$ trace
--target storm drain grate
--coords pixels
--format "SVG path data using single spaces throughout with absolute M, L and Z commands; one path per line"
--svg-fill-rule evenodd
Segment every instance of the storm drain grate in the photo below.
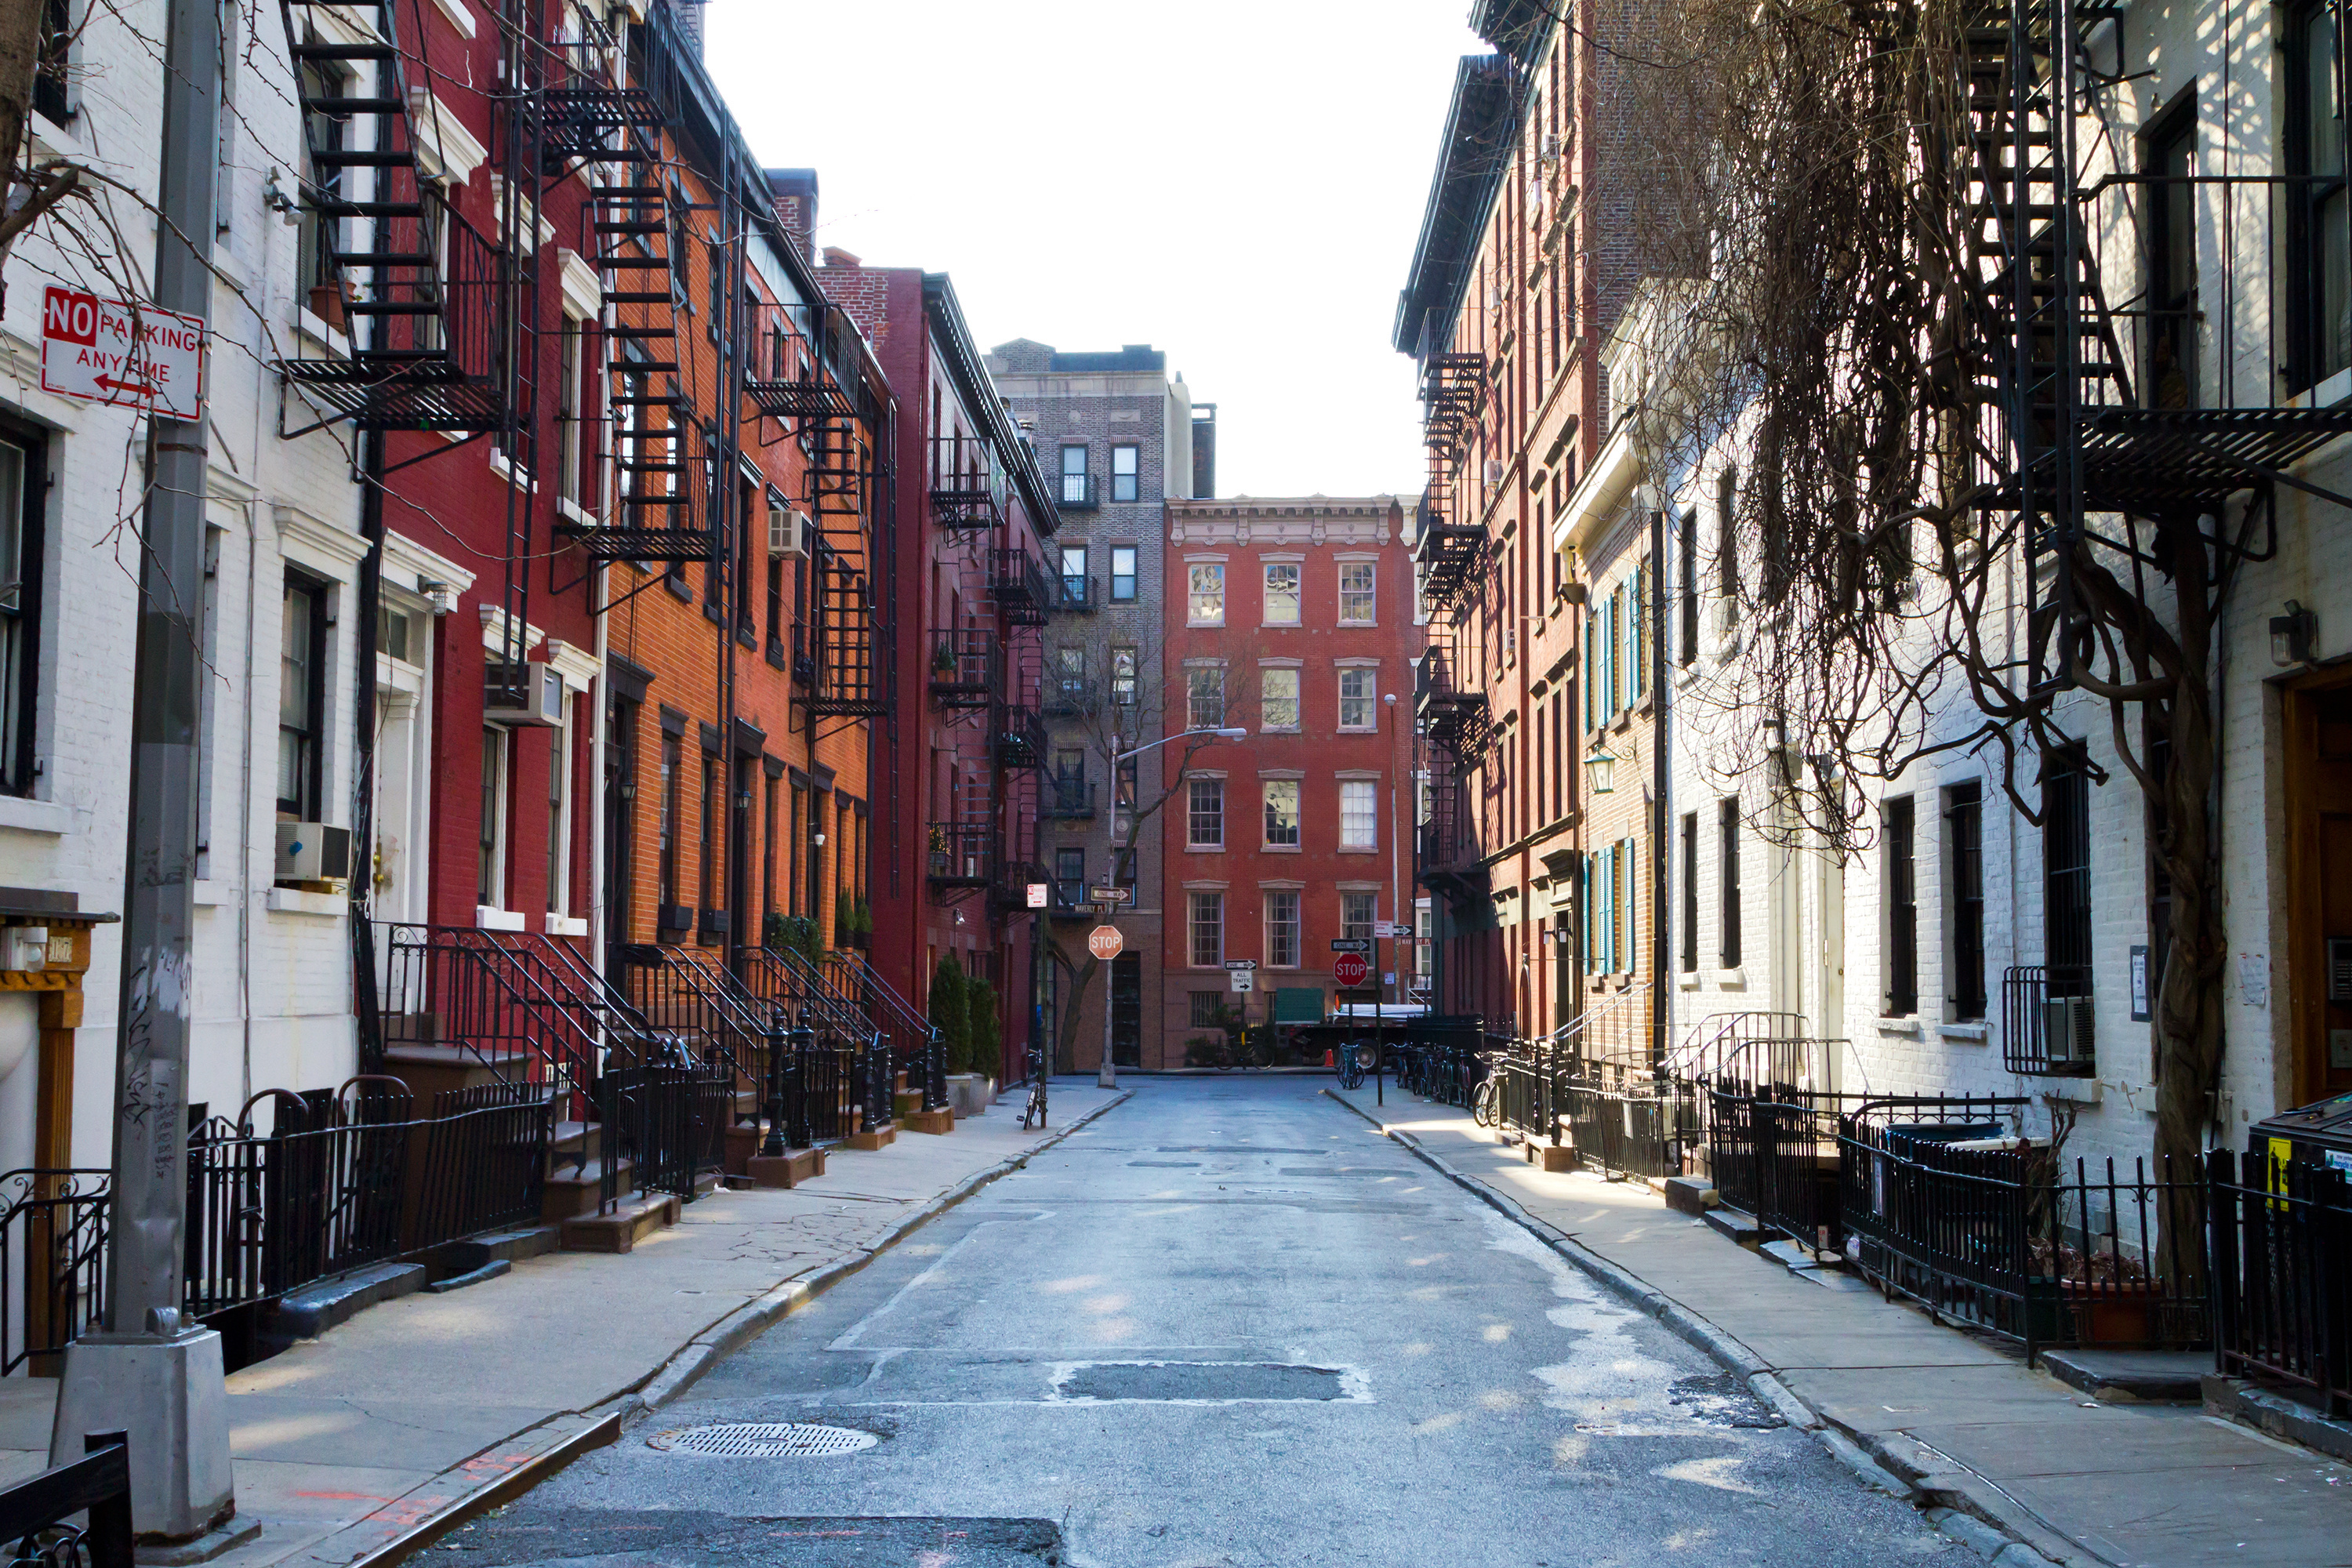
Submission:
M 675 1452 L 720 1457 L 833 1457 L 876 1447 L 878 1436 L 858 1429 L 808 1423 L 760 1423 L 717 1425 L 665 1431 L 647 1439 L 649 1447 Z

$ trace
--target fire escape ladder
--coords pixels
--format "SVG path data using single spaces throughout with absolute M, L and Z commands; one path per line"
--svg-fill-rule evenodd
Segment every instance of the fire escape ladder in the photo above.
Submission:
M 1463 469 L 1475 445 L 1479 416 L 1484 407 L 1485 362 L 1477 353 L 1430 355 L 1423 374 L 1424 441 L 1428 462 L 1427 482 L 1422 503 L 1417 552 L 1425 597 L 1432 609 L 1451 609 L 1461 602 L 1483 563 L 1487 538 L 1479 517 L 1458 515 L 1454 496 Z
M 887 711 L 877 662 L 876 608 L 870 582 L 856 557 L 826 548 L 818 552 L 816 665 L 810 710 L 819 717 L 871 717 Z
M 392 0 L 368 5 L 331 5 L 328 0 L 280 0 L 303 128 L 304 286 L 316 318 L 348 340 L 348 350 L 279 361 L 278 368 L 333 417 L 369 430 L 476 431 L 501 429 L 510 416 L 504 380 L 511 352 L 510 260 L 429 190 L 417 159 L 412 97 Z M 372 32 L 352 18 L 373 13 Z

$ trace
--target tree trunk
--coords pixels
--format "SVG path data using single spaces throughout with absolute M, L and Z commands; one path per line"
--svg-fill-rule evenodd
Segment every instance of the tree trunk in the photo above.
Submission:
M 2213 1121 L 2221 1043 L 2220 994 L 2228 941 L 2214 859 L 2215 734 L 2210 680 L 2214 627 L 2206 545 L 2193 527 L 2174 530 L 2177 637 L 2181 664 L 2168 714 L 2170 753 L 2162 787 L 2168 842 L 2163 855 L 2171 891 L 2169 938 L 2157 1007 L 2156 1179 L 2194 1184 L 2200 1176 L 2206 1128 Z M 2183 1286 L 2202 1284 L 2204 1270 L 2201 1223 L 2192 1187 L 2182 1187 L 2164 1205 L 2159 1226 L 2158 1269 Z
M 33 89 L 47 0 L 0 0 L 0 170 L 5 170 L 12 187 L 22 157 L 31 110 Z
M 1055 1047 L 1057 1062 L 1068 1062 L 1070 1071 L 1076 1072 L 1076 1045 L 1079 1031 L 1084 1001 L 1102 964 L 1089 954 L 1083 963 L 1074 965 L 1063 961 L 1056 946 L 1054 958 L 1069 980 L 1069 994 L 1062 1005 Z

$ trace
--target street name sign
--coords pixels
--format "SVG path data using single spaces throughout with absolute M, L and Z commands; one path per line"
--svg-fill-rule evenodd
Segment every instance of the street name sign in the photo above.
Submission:
M 1135 891 L 1133 888 L 1121 886 L 1106 886 L 1088 889 L 1088 901 L 1099 904 L 1131 904 L 1134 900 Z
M 1354 988 L 1363 985 L 1370 973 L 1370 962 L 1361 952 L 1342 952 L 1334 962 L 1333 971 L 1335 980 L 1342 988 Z
M 1087 943 L 1089 953 L 1098 961 L 1107 963 L 1118 958 L 1123 948 L 1123 939 L 1117 928 L 1107 924 L 1095 927 L 1089 934 Z
M 1365 954 L 1372 952 L 1372 940 L 1365 938 L 1339 938 L 1330 940 L 1330 950 L 1336 953 Z
M 46 289 L 42 325 L 42 386 L 45 391 L 88 401 L 142 408 L 173 418 L 192 421 L 202 416 L 206 333 L 203 320 L 145 304 L 134 307 L 82 291 L 51 286 Z

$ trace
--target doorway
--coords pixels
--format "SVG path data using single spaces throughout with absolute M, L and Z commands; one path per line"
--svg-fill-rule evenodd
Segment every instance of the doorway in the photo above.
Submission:
M 604 940 L 613 955 L 608 962 L 612 973 L 618 973 L 617 949 L 631 940 L 631 918 L 635 901 L 633 813 L 637 774 L 636 741 L 642 703 L 614 692 L 608 701 L 604 778 Z
M 2352 672 L 2339 669 L 2287 689 L 2284 695 L 2288 824 L 2286 870 L 2287 979 L 2290 989 L 2289 1071 L 2285 1087 L 2291 1105 L 2305 1105 L 2352 1090 Z
M 1118 1067 L 1139 1068 L 1142 1014 L 1141 953 L 1127 952 L 1113 960 L 1111 978 L 1112 1038 L 1113 1063 Z

